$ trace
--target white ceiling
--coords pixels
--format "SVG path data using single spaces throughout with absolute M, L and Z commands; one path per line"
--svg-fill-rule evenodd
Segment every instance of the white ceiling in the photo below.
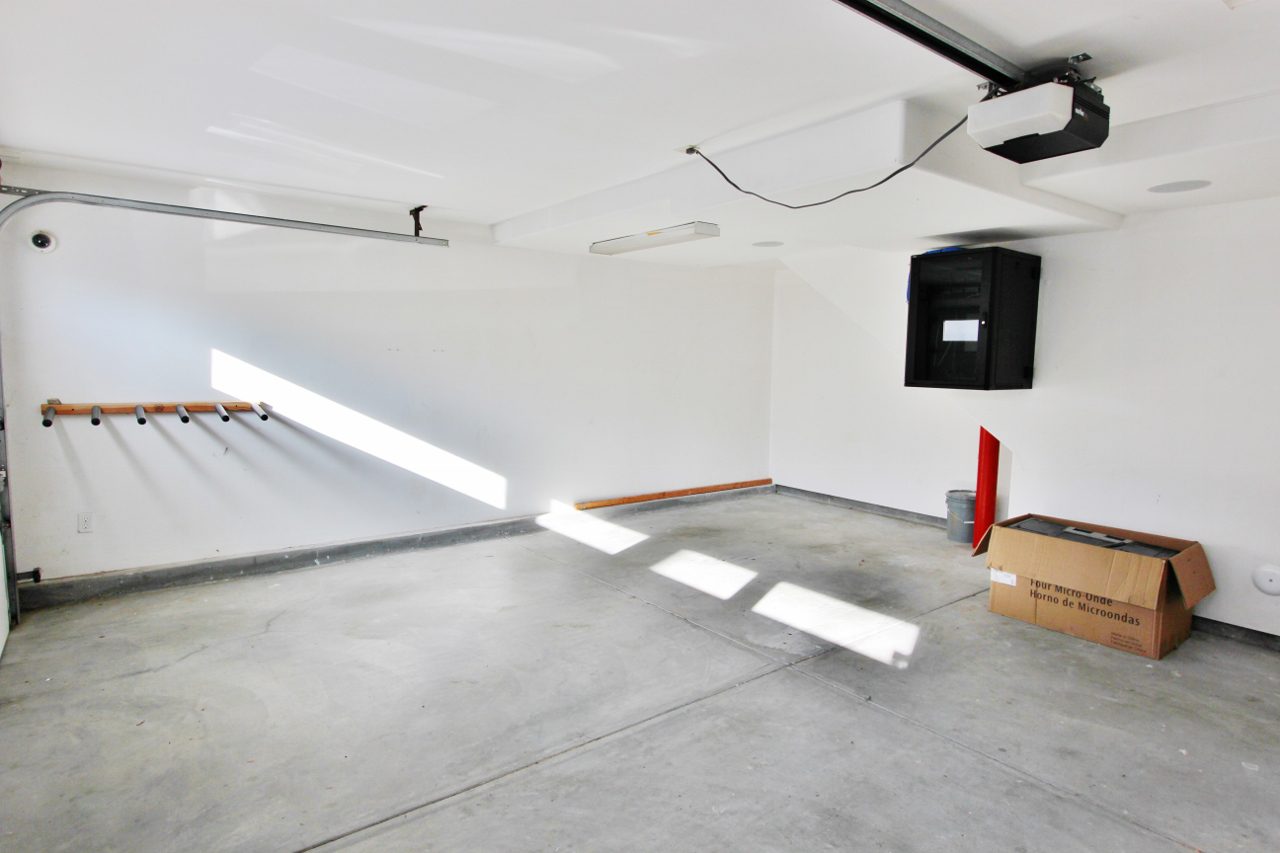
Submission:
M 700 208 L 683 191 L 657 190 L 692 173 L 682 147 L 695 142 L 714 155 L 756 150 L 784 160 L 826 120 L 899 100 L 910 107 L 899 153 L 917 150 L 976 98 L 977 78 L 830 0 L 705 0 L 699 3 L 641 3 L 612 0 L 492 0 L 483 4 L 412 0 L 249 0 L 90 3 L 83 0 L 3 1 L 5 48 L 0 54 L 0 148 L 34 164 L 69 157 L 125 166 L 141 166 L 286 190 L 310 190 L 402 204 L 430 204 L 429 216 L 491 224 L 503 243 L 585 252 L 586 242 L 676 222 L 645 218 L 666 214 L 721 222 L 725 236 L 653 255 L 652 259 L 707 264 L 760 259 L 759 239 L 811 245 L 920 246 L 968 233 L 1051 233 L 1115 225 L 1108 212 L 1197 202 L 1196 192 L 1149 201 L 1148 178 L 1214 180 L 1213 202 L 1260 193 L 1240 172 L 1277 180 L 1278 158 L 1259 159 L 1249 171 L 1213 152 L 1224 140 L 1199 143 L 1191 129 L 1201 120 L 1249 127 L 1246 159 L 1272 153 L 1280 128 L 1215 111 L 1214 106 L 1246 98 L 1274 111 L 1280 84 L 1280 0 L 1255 0 L 1232 9 L 1222 0 L 1079 0 L 1065 5 L 1020 0 L 915 0 L 916 7 L 1024 66 L 1087 50 L 1112 110 L 1113 137 L 1101 151 L 1021 168 L 980 151 L 960 132 L 914 170 L 874 193 L 797 215 L 747 199 L 708 198 Z M 790 197 L 808 198 L 874 177 L 876 164 L 833 146 L 812 175 L 774 185 Z

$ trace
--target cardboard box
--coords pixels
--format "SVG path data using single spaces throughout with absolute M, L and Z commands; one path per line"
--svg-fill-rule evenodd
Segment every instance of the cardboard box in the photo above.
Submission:
M 993 524 L 973 553 L 987 553 L 991 576 L 989 607 L 991 611 L 1135 654 L 1160 659 L 1179 644 L 1190 634 L 1191 608 L 1216 588 L 1204 550 L 1197 542 L 1091 524 L 1028 514 Z M 1030 517 L 1142 543 L 1172 552 L 1172 556 L 1151 556 L 1012 528 Z

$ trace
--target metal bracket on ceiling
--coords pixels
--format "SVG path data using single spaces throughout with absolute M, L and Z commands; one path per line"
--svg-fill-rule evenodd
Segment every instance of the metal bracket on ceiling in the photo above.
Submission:
M 1101 95 L 1101 90 L 1095 83 L 1095 77 L 1086 77 L 1080 67 L 1083 63 L 1091 60 L 1092 56 L 1086 52 L 1082 52 L 1061 60 L 1057 60 L 1042 64 L 1031 71 L 1032 78 L 1031 82 L 1035 84 L 1054 82 L 1069 85 L 1081 84 Z

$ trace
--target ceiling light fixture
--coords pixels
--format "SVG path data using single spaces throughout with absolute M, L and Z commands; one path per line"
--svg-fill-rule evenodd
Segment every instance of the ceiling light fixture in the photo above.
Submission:
M 763 248 L 774 248 L 784 245 L 783 241 L 769 240 L 752 243 L 753 246 Z
M 720 236 L 720 229 L 717 224 L 699 221 L 696 221 L 591 243 L 588 251 L 595 254 L 612 255 L 639 250 Z
M 1211 181 L 1199 179 L 1176 181 L 1156 185 L 1148 188 L 1148 192 L 1162 194 L 1186 192 L 1202 189 L 1211 185 Z

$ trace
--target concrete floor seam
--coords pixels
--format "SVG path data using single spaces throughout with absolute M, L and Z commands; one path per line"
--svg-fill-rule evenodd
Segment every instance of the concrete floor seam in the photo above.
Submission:
M 953 600 L 929 609 L 912 617 L 914 619 L 919 619 L 981 595 L 988 594 L 989 590 L 986 586 L 970 594 L 962 596 Z
M 1083 806 L 1103 813 L 1114 819 L 1133 826 L 1154 836 L 1189 850 L 1200 851 L 1199 847 L 1146 824 L 1130 815 L 1118 812 L 1082 793 L 1062 787 L 960 740 L 937 730 L 919 720 L 875 701 L 869 696 L 864 696 L 818 674 L 796 668 L 796 673 L 819 683 L 836 692 L 858 701 L 867 706 L 896 718 L 941 740 L 988 761 L 1058 797 L 1078 803 Z
M 359 834 L 412 814 L 513 777 L 556 760 L 646 727 L 667 717 L 707 701 L 740 689 L 750 684 L 830 653 L 834 649 L 829 649 L 780 665 L 725 686 L 588 739 L 569 745 L 521 766 L 496 774 L 350 830 L 298 849 L 293 853 L 306 853 L 348 840 Z

